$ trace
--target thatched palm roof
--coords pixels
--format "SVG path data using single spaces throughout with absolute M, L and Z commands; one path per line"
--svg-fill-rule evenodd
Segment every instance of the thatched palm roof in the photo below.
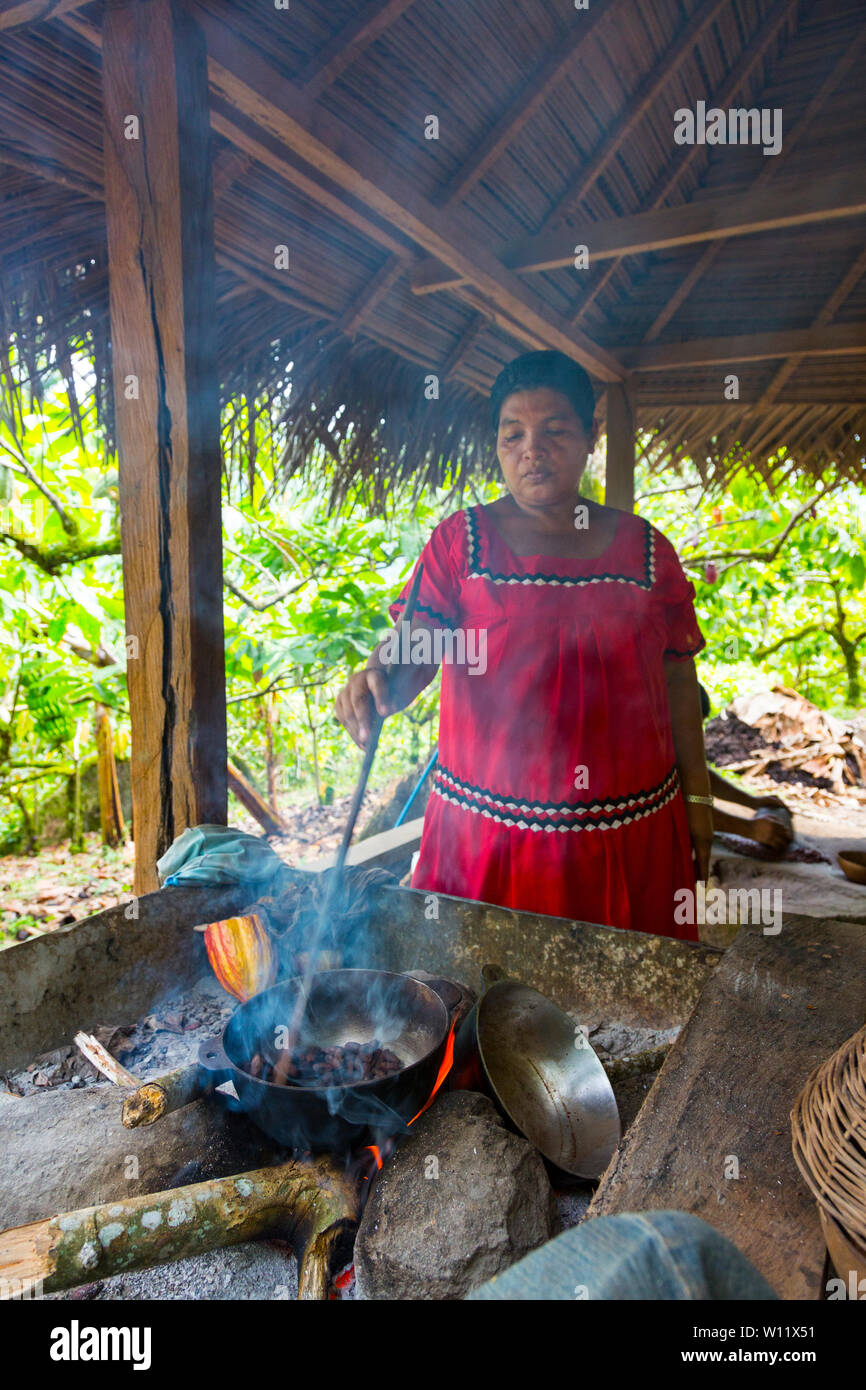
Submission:
M 781 445 L 808 471 L 863 478 L 866 395 L 862 327 L 866 322 L 865 218 L 850 190 L 863 187 L 866 27 L 860 0 L 606 0 L 581 11 L 536 0 L 311 0 L 286 10 L 237 0 L 192 6 L 206 33 L 210 63 L 219 296 L 218 337 L 223 398 L 271 395 L 281 410 L 291 363 L 289 468 L 302 466 L 313 440 L 340 457 L 340 482 L 363 471 L 380 501 L 391 482 L 414 473 L 435 481 L 448 461 L 465 470 L 489 459 L 485 394 L 501 365 L 527 346 L 569 344 L 595 374 L 598 390 L 630 368 L 639 429 L 654 435 L 649 454 L 661 467 L 687 452 L 712 474 L 747 458 L 764 473 Z M 0 3 L 0 328 L 34 376 L 83 345 L 93 353 L 108 419 L 110 344 L 101 150 L 100 3 Z M 676 145 L 673 112 L 697 103 L 782 109 L 782 153 L 768 157 L 754 146 Z M 688 205 L 774 216 L 792 207 L 788 225 L 675 245 L 666 229 L 678 223 L 623 220 Z M 582 272 L 562 262 L 578 241 L 590 245 L 591 269 Z M 277 244 L 290 247 L 290 271 L 274 269 Z M 727 374 L 739 376 L 739 401 L 724 399 Z M 626 252 L 592 260 L 604 240 Z M 424 138 L 429 116 L 439 119 L 438 139 Z M 439 376 L 438 400 L 424 389 L 430 373 Z

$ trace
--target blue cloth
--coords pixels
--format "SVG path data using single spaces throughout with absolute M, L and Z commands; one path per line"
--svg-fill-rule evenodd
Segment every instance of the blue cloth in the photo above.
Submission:
M 475 1301 L 673 1300 L 776 1300 L 774 1290 L 735 1245 L 700 1218 L 674 1210 L 600 1216 L 566 1231 L 466 1296 Z
M 243 883 L 263 883 L 271 879 L 283 862 L 264 840 L 231 827 L 205 824 L 185 830 L 158 861 L 157 866 L 160 884 L 166 886 L 181 884 L 220 885 Z

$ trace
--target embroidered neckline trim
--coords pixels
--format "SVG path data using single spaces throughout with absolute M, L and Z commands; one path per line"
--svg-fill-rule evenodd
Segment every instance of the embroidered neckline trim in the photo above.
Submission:
M 645 540 L 644 579 L 612 572 L 582 576 L 573 576 L 537 571 L 529 571 L 524 574 L 495 572 L 481 562 L 481 537 L 477 514 L 481 508 L 477 506 L 464 511 L 467 533 L 469 579 L 487 579 L 497 584 L 575 587 L 582 587 L 597 583 L 624 583 L 646 590 L 651 589 L 655 579 L 655 538 L 653 528 L 642 518 Z

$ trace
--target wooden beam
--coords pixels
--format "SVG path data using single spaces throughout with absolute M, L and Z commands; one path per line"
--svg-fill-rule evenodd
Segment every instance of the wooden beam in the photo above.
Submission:
M 375 42 L 409 7 L 413 0 L 380 0 L 380 4 L 368 1 L 361 13 L 350 23 L 337 32 L 313 60 L 309 74 L 302 84 L 304 94 L 310 98 L 316 98 L 350 66 L 370 44 Z
M 470 280 L 503 309 L 541 335 L 549 347 L 559 348 L 605 381 L 621 379 L 623 372 L 613 357 L 570 326 L 499 263 L 455 214 L 443 212 L 394 176 L 388 156 L 336 118 L 303 98 L 295 87 L 228 26 L 194 4 L 193 9 L 207 37 L 211 85 L 228 104 L 294 151 L 317 171 L 416 242 L 423 250 L 448 264 L 461 280 Z
M 89 0 L 0 0 L 0 32 L 46 21 L 81 8 L 86 4 Z
M 554 51 L 538 66 L 499 119 L 454 176 L 443 186 L 436 199 L 438 206 L 448 206 L 460 202 L 495 163 L 576 64 L 587 41 L 599 20 L 603 19 L 614 8 L 616 0 L 598 0 L 589 11 L 581 11 L 573 23 L 571 35 L 556 45 Z
M 250 156 L 244 152 L 234 147 L 222 150 L 213 161 L 213 195 L 215 204 L 226 194 L 236 180 L 246 174 L 252 163 Z
M 628 386 L 624 383 L 616 383 L 609 386 L 606 393 L 606 427 L 605 504 L 629 512 L 634 511 L 634 484 L 636 433 L 632 398 Z
M 365 292 L 348 306 L 337 323 L 338 330 L 348 336 L 354 336 L 364 319 L 387 295 L 408 267 L 409 256 L 391 256 L 383 265 L 370 283 Z
M 501 253 L 502 264 L 513 271 L 524 273 L 560 269 L 573 265 L 575 244 L 587 244 L 591 262 L 670 249 L 681 246 L 755 234 L 866 214 L 866 186 L 856 184 L 846 170 L 805 184 L 733 196 L 725 195 L 703 198 L 680 206 L 596 222 L 589 222 L 508 244 Z M 460 283 L 454 272 L 431 260 L 421 261 L 412 276 L 412 288 L 417 294 L 449 289 Z
M 539 233 L 562 218 L 572 206 L 577 206 L 587 195 L 597 180 L 617 154 L 658 97 L 692 53 L 694 48 L 723 9 L 729 9 L 729 0 L 704 0 L 683 31 L 656 61 L 652 69 L 633 95 L 629 96 L 624 110 L 589 161 L 567 188 L 545 218 Z
M 866 323 L 843 323 L 829 326 L 823 324 L 804 329 L 737 335 L 642 346 L 632 352 L 623 351 L 620 355 L 625 365 L 641 373 L 726 363 L 766 360 L 784 357 L 794 353 L 806 357 L 866 354 Z
M 203 39 L 183 6 L 173 0 L 108 0 L 103 21 L 103 120 L 112 344 L 127 634 L 134 642 L 127 668 L 132 734 L 131 772 L 136 856 L 135 893 L 156 887 L 156 860 L 185 828 L 202 823 L 227 823 L 227 764 L 222 582 L 220 413 L 214 325 L 216 314 L 206 56 Z
M 565 351 L 604 380 L 616 380 L 623 374 L 616 361 L 537 299 L 478 245 L 477 240 L 424 200 L 415 197 L 405 210 L 398 199 L 407 195 L 389 172 L 387 158 L 364 142 L 363 153 L 351 132 L 325 113 L 313 112 L 293 87 L 221 22 L 198 10 L 209 44 L 219 52 L 208 59 L 212 93 L 211 121 L 213 129 L 286 181 L 397 255 L 404 256 L 407 248 L 385 229 L 285 159 L 279 148 L 288 144 L 310 164 L 431 252 L 459 258 L 460 276 L 480 286 L 501 311 L 536 333 L 541 344 Z M 98 48 L 102 37 L 93 26 L 73 15 L 65 21 L 78 35 Z M 322 125 L 338 150 L 354 141 L 354 164 L 324 144 L 317 133 Z M 356 171 L 371 164 L 376 167 L 378 188 Z M 231 72 L 232 61 L 244 71 L 242 78 Z M 312 127 L 309 135 L 301 122 L 304 117 Z M 451 235 L 454 245 L 443 238 Z
M 532 350 L 544 349 L 547 345 L 543 338 L 528 329 L 518 321 L 505 314 L 471 286 L 462 285 L 457 292 L 459 298 L 482 314 L 504 331 L 517 342 Z
M 445 380 L 452 376 L 488 326 L 490 322 L 489 317 L 481 312 L 476 312 L 448 354 L 441 368 L 440 376 Z

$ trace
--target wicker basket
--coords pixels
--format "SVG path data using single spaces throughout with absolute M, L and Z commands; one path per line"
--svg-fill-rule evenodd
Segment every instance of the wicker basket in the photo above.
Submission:
M 866 1029 L 865 1025 L 810 1075 L 791 1113 L 793 1154 L 800 1171 L 817 1201 L 826 1233 L 835 1223 L 847 1247 L 846 1264 L 855 1256 L 861 1268 L 866 1266 Z

